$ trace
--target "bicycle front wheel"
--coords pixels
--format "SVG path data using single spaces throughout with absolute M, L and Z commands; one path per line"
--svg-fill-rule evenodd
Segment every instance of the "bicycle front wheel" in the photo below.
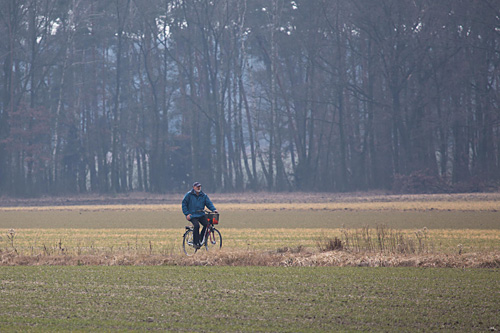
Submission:
M 208 235 L 208 239 L 206 242 L 206 249 L 207 251 L 212 250 L 219 250 L 222 246 L 222 238 L 221 234 L 217 229 L 213 228 L 209 231 Z
M 194 255 L 197 251 L 197 250 L 193 245 L 193 231 L 194 230 L 190 229 L 184 233 L 183 238 L 183 243 L 182 245 L 184 253 L 188 256 L 190 256 Z

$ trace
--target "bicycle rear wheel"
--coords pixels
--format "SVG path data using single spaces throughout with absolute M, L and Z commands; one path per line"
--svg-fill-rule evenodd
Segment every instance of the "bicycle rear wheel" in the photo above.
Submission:
M 207 251 L 218 250 L 222 247 L 222 238 L 221 234 L 216 228 L 212 228 L 209 232 L 207 236 L 208 238 L 205 245 Z
M 190 256 L 194 255 L 197 251 L 197 250 L 193 245 L 193 229 L 189 229 L 184 233 L 183 238 L 183 245 L 182 243 L 184 253 L 188 256 Z

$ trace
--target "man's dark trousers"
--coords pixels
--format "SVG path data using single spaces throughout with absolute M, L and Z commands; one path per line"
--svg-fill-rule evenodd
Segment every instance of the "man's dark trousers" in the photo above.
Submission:
M 197 244 L 199 245 L 205 232 L 208 225 L 208 221 L 206 216 L 204 215 L 200 217 L 191 217 L 190 221 L 193 225 L 194 229 L 193 230 L 193 241 L 195 245 Z M 199 231 L 200 227 L 200 222 L 204 226 L 200 235 Z

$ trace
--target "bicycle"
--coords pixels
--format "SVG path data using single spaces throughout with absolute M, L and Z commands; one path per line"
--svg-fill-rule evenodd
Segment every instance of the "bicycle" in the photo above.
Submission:
M 205 211 L 206 217 L 207 215 L 208 225 L 203 236 L 201 243 L 201 247 L 205 247 L 206 251 L 209 251 L 209 249 L 217 250 L 222 247 L 222 238 L 221 233 L 213 226 L 218 224 L 219 220 L 219 214 L 211 212 Z M 183 236 L 183 244 L 182 244 L 184 253 L 188 256 L 194 255 L 199 249 L 193 245 L 193 225 L 184 227 L 186 230 Z

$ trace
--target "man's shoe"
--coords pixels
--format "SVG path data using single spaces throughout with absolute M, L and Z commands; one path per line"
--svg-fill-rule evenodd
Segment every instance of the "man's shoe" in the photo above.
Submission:
M 194 242 L 189 241 L 186 243 L 190 246 L 191 246 L 196 249 L 200 249 L 201 247 L 202 246 L 192 243 Z

